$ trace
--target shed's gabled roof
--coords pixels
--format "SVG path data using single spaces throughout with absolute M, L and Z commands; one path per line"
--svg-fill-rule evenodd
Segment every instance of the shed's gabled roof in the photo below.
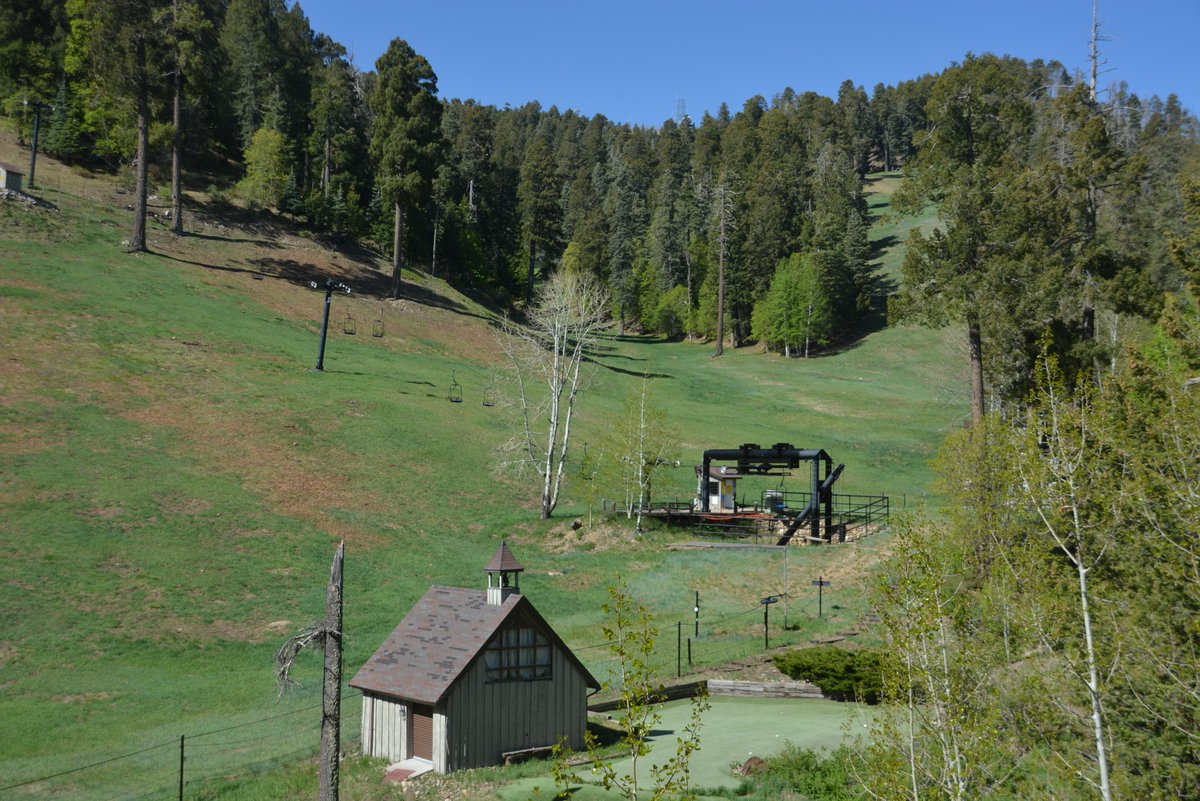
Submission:
M 25 174 L 21 168 L 5 162 L 0 162 L 0 168 L 9 173 L 21 175 Z
M 524 596 L 512 594 L 500 605 L 488 605 L 485 591 L 432 586 L 349 683 L 351 687 L 425 704 L 435 705 L 479 654 L 506 620 L 520 609 L 532 616 L 544 634 L 557 644 L 584 675 L 589 687 L 598 688 L 599 684 Z

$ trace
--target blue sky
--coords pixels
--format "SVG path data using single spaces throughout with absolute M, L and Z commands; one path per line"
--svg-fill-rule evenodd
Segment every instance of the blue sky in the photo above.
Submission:
M 768 98 L 787 87 L 833 96 L 847 77 L 867 89 L 941 70 L 970 51 L 1059 60 L 1072 70 L 1087 69 L 1092 0 L 910 0 L 906 3 L 865 0 L 711 2 L 707 0 L 592 0 L 517 0 L 301 0 L 313 27 L 347 46 L 361 69 L 371 69 L 392 38 L 403 38 L 429 60 L 438 76 L 440 96 L 515 107 L 531 100 L 592 115 L 602 113 L 614 121 L 657 126 L 675 114 L 680 97 L 694 120 L 726 101 L 734 112 L 756 93 Z M 1121 79 L 1141 96 L 1177 94 L 1189 110 L 1200 113 L 1200 0 L 1100 0 L 1104 70 L 1101 87 Z

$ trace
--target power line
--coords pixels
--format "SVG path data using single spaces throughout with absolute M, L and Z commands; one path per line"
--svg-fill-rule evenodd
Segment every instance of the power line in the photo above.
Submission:
M 177 746 L 178 740 L 170 741 L 63 771 L 1 787 L 0 792 L 6 791 L 46 781 L 115 762 L 144 753 L 169 746 Z M 284 713 L 194 735 L 184 736 L 189 740 L 267 722 L 321 707 L 321 703 Z M 340 696 L 344 700 L 361 695 L 361 691 L 353 690 Z M 193 746 L 220 745 L 211 743 L 192 743 Z M 262 738 L 252 738 L 246 742 L 256 739 L 266 739 Z
M 25 786 L 85 770 L 118 761 L 136 755 L 168 746 L 176 745 L 178 741 L 170 741 L 111 758 L 46 776 L 17 783 L 0 788 L 0 792 Z
M 278 719 L 303 712 L 319 708 L 323 705 L 321 704 L 315 704 L 310 706 L 304 707 L 277 715 L 227 727 L 189 736 L 188 739 L 194 739 L 228 731 Z M 342 701 L 362 694 L 357 689 L 341 696 Z

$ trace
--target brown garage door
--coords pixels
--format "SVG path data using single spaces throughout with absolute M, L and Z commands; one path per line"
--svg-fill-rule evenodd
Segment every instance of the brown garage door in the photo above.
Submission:
M 413 756 L 432 761 L 432 749 L 433 707 L 414 703 L 412 724 L 413 740 Z

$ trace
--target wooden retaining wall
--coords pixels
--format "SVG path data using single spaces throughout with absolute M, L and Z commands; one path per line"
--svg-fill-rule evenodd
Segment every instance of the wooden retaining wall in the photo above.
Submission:
M 760 682 L 721 680 L 709 680 L 707 684 L 710 695 L 719 696 L 776 698 L 798 698 L 821 699 L 823 695 L 818 687 L 808 682 L 782 681 L 778 682 Z

